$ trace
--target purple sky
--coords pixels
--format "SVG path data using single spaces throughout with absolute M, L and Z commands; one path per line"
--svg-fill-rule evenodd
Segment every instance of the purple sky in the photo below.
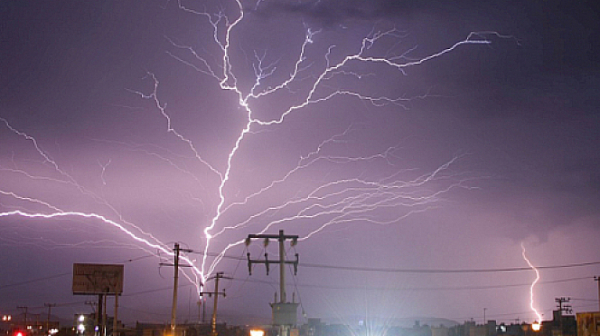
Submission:
M 158 265 L 173 260 L 168 253 L 175 242 L 196 252 L 187 255 L 206 276 L 222 271 L 234 280 L 222 281 L 228 297 L 219 301 L 220 322 L 269 322 L 272 297 L 278 289 L 278 269 L 274 265 L 268 277 L 260 264 L 248 275 L 246 252 L 258 259 L 265 252 L 261 243 L 237 244 L 249 234 L 279 232 L 302 237 L 297 246 L 288 249 L 288 258 L 299 252 L 300 266 L 296 278 L 288 272 L 288 299 L 294 291 L 305 315 L 355 324 L 362 318 L 389 323 L 394 319 L 425 317 L 483 321 L 483 316 L 503 322 L 535 320 L 529 305 L 529 285 L 536 277 L 522 257 L 522 242 L 533 265 L 544 267 L 534 293 L 535 306 L 549 319 L 557 297 L 571 297 L 574 312 L 598 310 L 596 275 L 600 275 L 600 236 L 599 71 L 597 61 L 600 17 L 586 1 L 464 1 L 453 3 L 382 0 L 242 1 L 244 17 L 235 1 L 116 1 L 7 2 L 0 7 L 0 313 L 18 314 L 17 306 L 29 306 L 32 313 L 45 313 L 44 303 L 57 303 L 52 313 L 65 318 L 92 309 L 83 302 L 94 298 L 71 295 L 72 263 L 125 263 L 125 285 L 120 312 L 123 321 L 169 322 L 173 268 Z M 178 321 L 197 319 L 195 286 L 181 277 Z M 35 214 L 58 214 L 79 213 L 52 218 L 26 218 Z M 274 241 L 266 249 L 272 259 L 278 254 Z M 210 244 L 203 230 L 212 226 Z M 221 261 L 214 258 L 232 244 Z M 105 218 L 84 218 L 81 214 L 95 214 Z M 182 271 L 193 280 L 191 268 Z

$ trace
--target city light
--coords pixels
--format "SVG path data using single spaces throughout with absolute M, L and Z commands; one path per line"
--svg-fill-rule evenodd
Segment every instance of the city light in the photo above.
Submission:
M 250 336 L 264 336 L 264 330 L 257 329 L 254 329 L 250 330 Z

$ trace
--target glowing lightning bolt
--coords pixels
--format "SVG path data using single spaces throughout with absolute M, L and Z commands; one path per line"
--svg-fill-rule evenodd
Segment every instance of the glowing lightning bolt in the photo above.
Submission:
M 102 215 L 94 213 L 87 213 L 79 211 L 66 211 L 45 201 L 36 198 L 20 195 L 14 192 L 0 190 L 0 195 L 8 196 L 14 199 L 43 206 L 51 210 L 51 213 L 35 212 L 17 210 L 0 212 L 0 217 L 18 216 L 32 218 L 43 218 L 48 219 L 66 217 L 79 217 L 99 220 L 104 223 L 114 227 L 137 242 L 166 254 L 173 256 L 174 254 L 170 249 L 151 234 L 144 231 L 138 226 L 123 219 L 119 212 L 105 200 L 101 197 L 88 190 L 77 182 L 70 174 L 60 168 L 58 164 L 39 146 L 37 141 L 34 137 L 11 126 L 5 118 L 0 119 L 11 132 L 30 141 L 36 151 L 52 168 L 66 179 L 46 178 L 32 175 L 22 170 L 1 168 L 1 170 L 24 175 L 33 180 L 45 180 L 70 185 L 78 189 L 83 194 L 91 197 L 99 203 L 107 207 L 116 214 L 123 223 L 121 224 Z M 192 280 L 185 274 L 184 274 L 200 291 L 200 287 L 203 282 L 199 279 L 201 272 L 194 264 L 192 260 L 185 256 L 181 256 L 181 259 L 189 265 L 193 270 L 197 281 Z M 144 238 L 127 228 L 122 224 L 127 224 L 149 238 Z M 101 165 L 104 171 L 110 162 L 105 165 Z
M 525 247 L 523 243 L 521 243 L 522 251 L 522 256 L 529 266 L 529 267 L 533 269 L 536 275 L 535 279 L 532 283 L 530 287 L 530 307 L 535 314 L 536 314 L 537 318 L 536 322 L 541 323 L 542 319 L 541 315 L 534 306 L 534 288 L 540 278 L 540 274 L 538 270 L 530 261 L 527 257 Z
M 178 139 L 216 180 L 215 198 L 218 198 L 208 224 L 204 225 L 202 238 L 206 242 L 200 267 L 193 268 L 194 282 L 198 286 L 213 272 L 227 250 L 242 243 L 241 240 L 225 243 L 226 245 L 209 264 L 209 251 L 217 243 L 212 239 L 226 231 L 233 231 L 256 222 L 262 223 L 259 234 L 277 225 L 293 223 L 302 227 L 301 239 L 307 239 L 332 225 L 359 223 L 388 226 L 414 213 L 429 210 L 445 194 L 454 188 L 469 188 L 469 179 L 451 172 L 450 167 L 459 157 L 455 157 L 427 173 L 416 173 L 404 180 L 398 176 L 412 169 L 398 169 L 398 146 L 389 146 L 387 149 L 355 156 L 342 154 L 333 155 L 336 143 L 346 141 L 351 129 L 320 142 L 272 179 L 234 200 L 225 191 L 238 171 L 233 171 L 243 141 L 269 127 L 275 127 L 289 121 L 292 114 L 311 106 L 344 97 L 376 106 L 395 105 L 406 109 L 405 103 L 423 97 L 381 96 L 342 86 L 350 80 L 360 80 L 373 74 L 362 72 L 363 65 L 391 68 L 391 72 L 405 75 L 408 68 L 416 67 L 454 51 L 464 45 L 490 45 L 492 37 L 507 38 L 495 32 L 470 32 L 465 38 L 435 53 L 420 58 L 410 58 L 408 54 L 414 49 L 394 55 L 392 51 L 377 56 L 374 46 L 402 36 L 395 28 L 376 31 L 374 26 L 372 31 L 358 40 L 353 50 L 339 55 L 335 45 L 321 49 L 321 58 L 310 62 L 307 57 L 321 32 L 305 27 L 304 41 L 298 41 L 291 67 L 282 80 L 274 81 L 277 62 L 269 63 L 265 53 L 254 52 L 254 77 L 250 84 L 243 85 L 234 65 L 233 30 L 240 30 L 246 17 L 242 0 L 234 0 L 233 14 L 222 9 L 218 14 L 211 14 L 183 6 L 182 1 L 176 1 L 180 10 L 207 20 L 212 29 L 212 41 L 215 44 L 218 54 L 203 58 L 202 53 L 173 39 L 167 38 L 173 47 L 187 54 L 188 57 L 179 57 L 168 50 L 167 55 L 214 81 L 216 87 L 233 95 L 244 118 L 231 147 L 224 153 L 226 163 L 222 168 L 204 159 L 201 154 L 203 149 L 174 127 L 166 102 L 162 100 L 159 77 L 148 71 L 148 78 L 154 82 L 149 93 L 129 90 L 154 104 L 166 124 L 166 132 Z M 16 210 L 0 212 L 0 217 L 15 216 L 46 219 L 68 217 L 88 218 L 115 227 L 137 244 L 172 255 L 172 251 L 151 234 L 123 218 L 117 209 L 101 196 L 77 182 L 76 180 L 39 146 L 35 138 L 11 126 L 7 120 L 0 118 L 0 126 L 3 124 L 16 135 L 29 141 L 58 178 L 37 176 L 19 169 L 0 168 L 0 170 L 34 180 L 47 181 L 75 188 L 105 209 L 108 209 L 113 217 L 86 211 L 69 211 L 60 205 L 17 192 L 0 190 L 0 196 L 45 209 L 41 212 Z M 277 203 L 255 210 L 257 208 L 249 205 L 265 194 L 276 193 L 278 188 L 290 190 L 284 183 L 301 183 L 302 187 L 293 194 L 277 199 Z M 328 172 L 309 182 L 301 178 L 302 173 L 328 165 L 333 171 L 341 167 L 356 165 L 368 166 L 352 176 Z M 259 102 L 280 94 L 288 99 L 273 114 L 263 118 L 256 110 Z M 149 151 L 143 152 L 169 163 L 178 172 L 200 179 L 168 158 Z M 227 216 L 246 204 L 253 211 L 226 224 Z M 101 185 L 108 187 L 103 175 L 111 161 L 101 165 Z M 533 309 L 533 287 L 539 278 L 536 268 L 527 260 L 523 246 L 523 256 L 538 275 L 532 287 L 531 299 Z M 183 256 L 182 259 L 193 267 L 194 261 Z M 372 166 L 390 168 L 389 170 L 371 169 Z M 254 10 L 261 6 L 262 1 L 257 1 Z
M 210 63 L 190 46 L 186 46 L 168 39 L 174 47 L 189 53 L 199 64 L 188 61 L 171 53 L 169 55 L 201 74 L 214 78 L 222 90 L 233 92 L 237 97 L 239 105 L 244 114 L 245 123 L 227 157 L 227 164 L 223 173 L 218 173 L 220 180 L 218 189 L 219 201 L 213 218 L 203 230 L 206 242 L 201 268 L 203 279 L 212 272 L 226 250 L 242 242 L 230 243 L 210 265 L 206 266 L 212 239 L 224 231 L 239 228 L 268 214 L 301 205 L 302 209 L 289 216 L 268 220 L 263 227 L 262 232 L 275 225 L 316 219 L 321 225 L 308 231 L 302 239 L 308 238 L 330 225 L 353 222 L 362 222 L 383 225 L 391 224 L 413 213 L 428 210 L 428 204 L 436 201 L 439 195 L 455 187 L 467 187 L 462 179 L 443 188 L 427 194 L 416 190 L 423 185 L 437 179 L 456 158 L 443 165 L 435 171 L 407 182 L 398 180 L 395 174 L 385 176 L 378 180 L 370 180 L 361 178 L 335 179 L 316 187 L 307 194 L 271 207 L 250 216 L 245 220 L 214 233 L 218 223 L 228 210 L 244 204 L 289 179 L 296 173 L 324 161 L 336 164 L 364 161 L 372 162 L 378 159 L 387 161 L 394 148 L 390 148 L 386 152 L 368 157 L 341 157 L 327 156 L 303 157 L 298 164 L 280 179 L 274 179 L 272 183 L 249 195 L 241 202 L 226 202 L 225 188 L 229 181 L 233 167 L 233 160 L 242 142 L 254 127 L 267 127 L 284 123 L 289 115 L 310 105 L 321 103 L 342 96 L 350 97 L 378 106 L 393 104 L 400 106 L 414 98 L 375 96 L 345 89 L 335 89 L 328 82 L 335 77 L 350 76 L 360 80 L 364 75 L 349 69 L 355 63 L 386 65 L 404 75 L 407 68 L 421 65 L 451 52 L 464 45 L 475 44 L 491 44 L 490 36 L 506 38 L 496 32 L 474 32 L 445 49 L 421 58 L 410 59 L 406 53 L 397 56 L 377 57 L 368 54 L 374 45 L 385 38 L 398 38 L 398 30 L 372 31 L 370 35 L 362 39 L 356 51 L 348 54 L 335 63 L 332 56 L 333 45 L 328 48 L 324 58 L 325 64 L 324 68 L 300 80 L 300 73 L 314 66 L 307 61 L 306 52 L 319 32 L 308 28 L 292 69 L 284 80 L 279 83 L 263 87 L 262 82 L 276 72 L 274 64 L 263 64 L 266 57 L 255 54 L 256 62 L 253 67 L 255 76 L 254 83 L 246 92 L 239 84 L 232 64 L 231 35 L 244 18 L 244 7 L 240 0 L 236 0 L 238 12 L 232 20 L 222 13 L 212 15 L 187 7 L 178 1 L 179 10 L 206 18 L 213 29 L 213 39 L 222 53 L 221 64 L 213 68 Z M 295 93 L 288 106 L 280 111 L 278 116 L 262 120 L 257 117 L 252 107 L 254 102 L 284 90 L 289 90 Z M 374 211 L 379 209 L 405 207 L 410 210 L 388 219 L 377 219 Z M 154 76 L 155 90 L 151 96 L 170 126 L 170 119 L 165 110 L 165 104 L 159 103 L 157 93 L 158 80 Z M 291 89 L 292 84 L 310 80 L 304 92 Z M 328 142 L 324 141 L 317 150 Z

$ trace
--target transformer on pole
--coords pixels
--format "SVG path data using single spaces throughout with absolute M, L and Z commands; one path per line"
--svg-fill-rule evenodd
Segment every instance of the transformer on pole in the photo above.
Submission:
M 269 275 L 269 264 L 279 264 L 280 276 L 280 285 L 279 302 L 275 302 L 271 304 L 272 309 L 273 325 L 280 326 L 280 336 L 286 336 L 290 327 L 297 324 L 297 311 L 298 303 L 292 302 L 287 302 L 285 287 L 285 264 L 290 264 L 294 266 L 294 274 L 297 274 L 299 258 L 297 252 L 295 255 L 295 260 L 285 260 L 284 240 L 291 240 L 292 247 L 296 244 L 298 239 L 298 235 L 285 235 L 283 230 L 280 230 L 278 235 L 270 234 L 249 234 L 246 240 L 246 245 L 249 245 L 252 239 L 265 239 L 265 244 L 268 244 L 269 239 L 277 239 L 279 244 L 279 259 L 270 260 L 265 252 L 265 260 L 252 260 L 247 252 L 249 273 L 252 274 L 252 264 L 265 264 L 267 273 Z

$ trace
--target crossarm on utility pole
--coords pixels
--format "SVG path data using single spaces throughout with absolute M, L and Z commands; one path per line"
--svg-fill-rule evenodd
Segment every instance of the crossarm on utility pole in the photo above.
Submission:
M 210 296 L 214 295 L 214 303 L 212 316 L 211 323 L 211 327 L 212 331 L 211 336 L 217 336 L 216 325 L 217 317 L 216 319 L 218 300 L 218 296 L 221 295 L 226 296 L 225 291 L 219 293 L 219 279 L 233 279 L 230 277 L 225 277 L 223 272 L 217 272 L 214 277 L 209 278 L 208 280 L 215 279 L 214 292 L 201 292 L 200 295 L 208 294 L 210 298 Z
M 273 263 L 278 263 L 280 268 L 280 303 L 286 302 L 285 283 L 285 264 L 290 264 L 294 265 L 295 274 L 297 272 L 298 258 L 298 254 L 296 254 L 296 260 L 291 261 L 285 260 L 285 253 L 284 244 L 285 240 L 292 240 L 292 247 L 297 243 L 298 237 L 297 235 L 285 235 L 283 230 L 279 230 L 279 235 L 269 234 L 249 234 L 246 240 L 246 244 L 249 245 L 252 239 L 262 238 L 268 241 L 268 239 L 277 239 L 279 244 L 279 260 L 269 260 L 267 255 L 265 252 L 265 260 L 251 260 L 249 252 L 247 255 L 248 259 L 249 274 L 251 275 L 251 267 L 253 263 L 264 264 L 266 265 L 268 275 L 269 269 L 269 265 Z
M 294 266 L 294 274 L 297 274 L 297 268 L 299 260 L 298 254 L 295 254 L 296 260 L 285 260 L 285 253 L 284 244 L 285 240 L 291 240 L 291 245 L 296 246 L 298 239 L 298 235 L 285 235 L 283 230 L 279 230 L 279 235 L 269 234 L 249 234 L 246 240 L 246 245 L 250 244 L 252 239 L 260 238 L 265 239 L 265 246 L 269 239 L 277 239 L 279 247 L 279 256 L 278 260 L 269 260 L 268 256 L 265 252 L 265 260 L 252 260 L 249 253 L 247 253 L 249 273 L 251 275 L 252 263 L 265 264 L 267 272 L 269 274 L 269 265 L 273 263 L 278 263 L 280 272 L 280 298 L 279 303 L 275 303 L 271 304 L 273 315 L 273 324 L 280 326 L 280 335 L 285 336 L 289 335 L 289 328 L 297 323 L 297 308 L 298 304 L 294 303 L 286 303 L 285 282 L 285 264 L 290 264 Z
M 174 247 L 174 264 L 168 264 L 160 263 L 160 265 L 174 266 L 174 277 L 173 296 L 171 318 L 171 327 L 172 335 L 175 336 L 176 326 L 176 311 L 177 303 L 178 281 L 178 274 L 180 265 L 179 264 L 179 257 L 181 251 L 186 252 L 192 252 L 192 250 L 186 249 L 181 249 L 179 244 L 175 242 Z

